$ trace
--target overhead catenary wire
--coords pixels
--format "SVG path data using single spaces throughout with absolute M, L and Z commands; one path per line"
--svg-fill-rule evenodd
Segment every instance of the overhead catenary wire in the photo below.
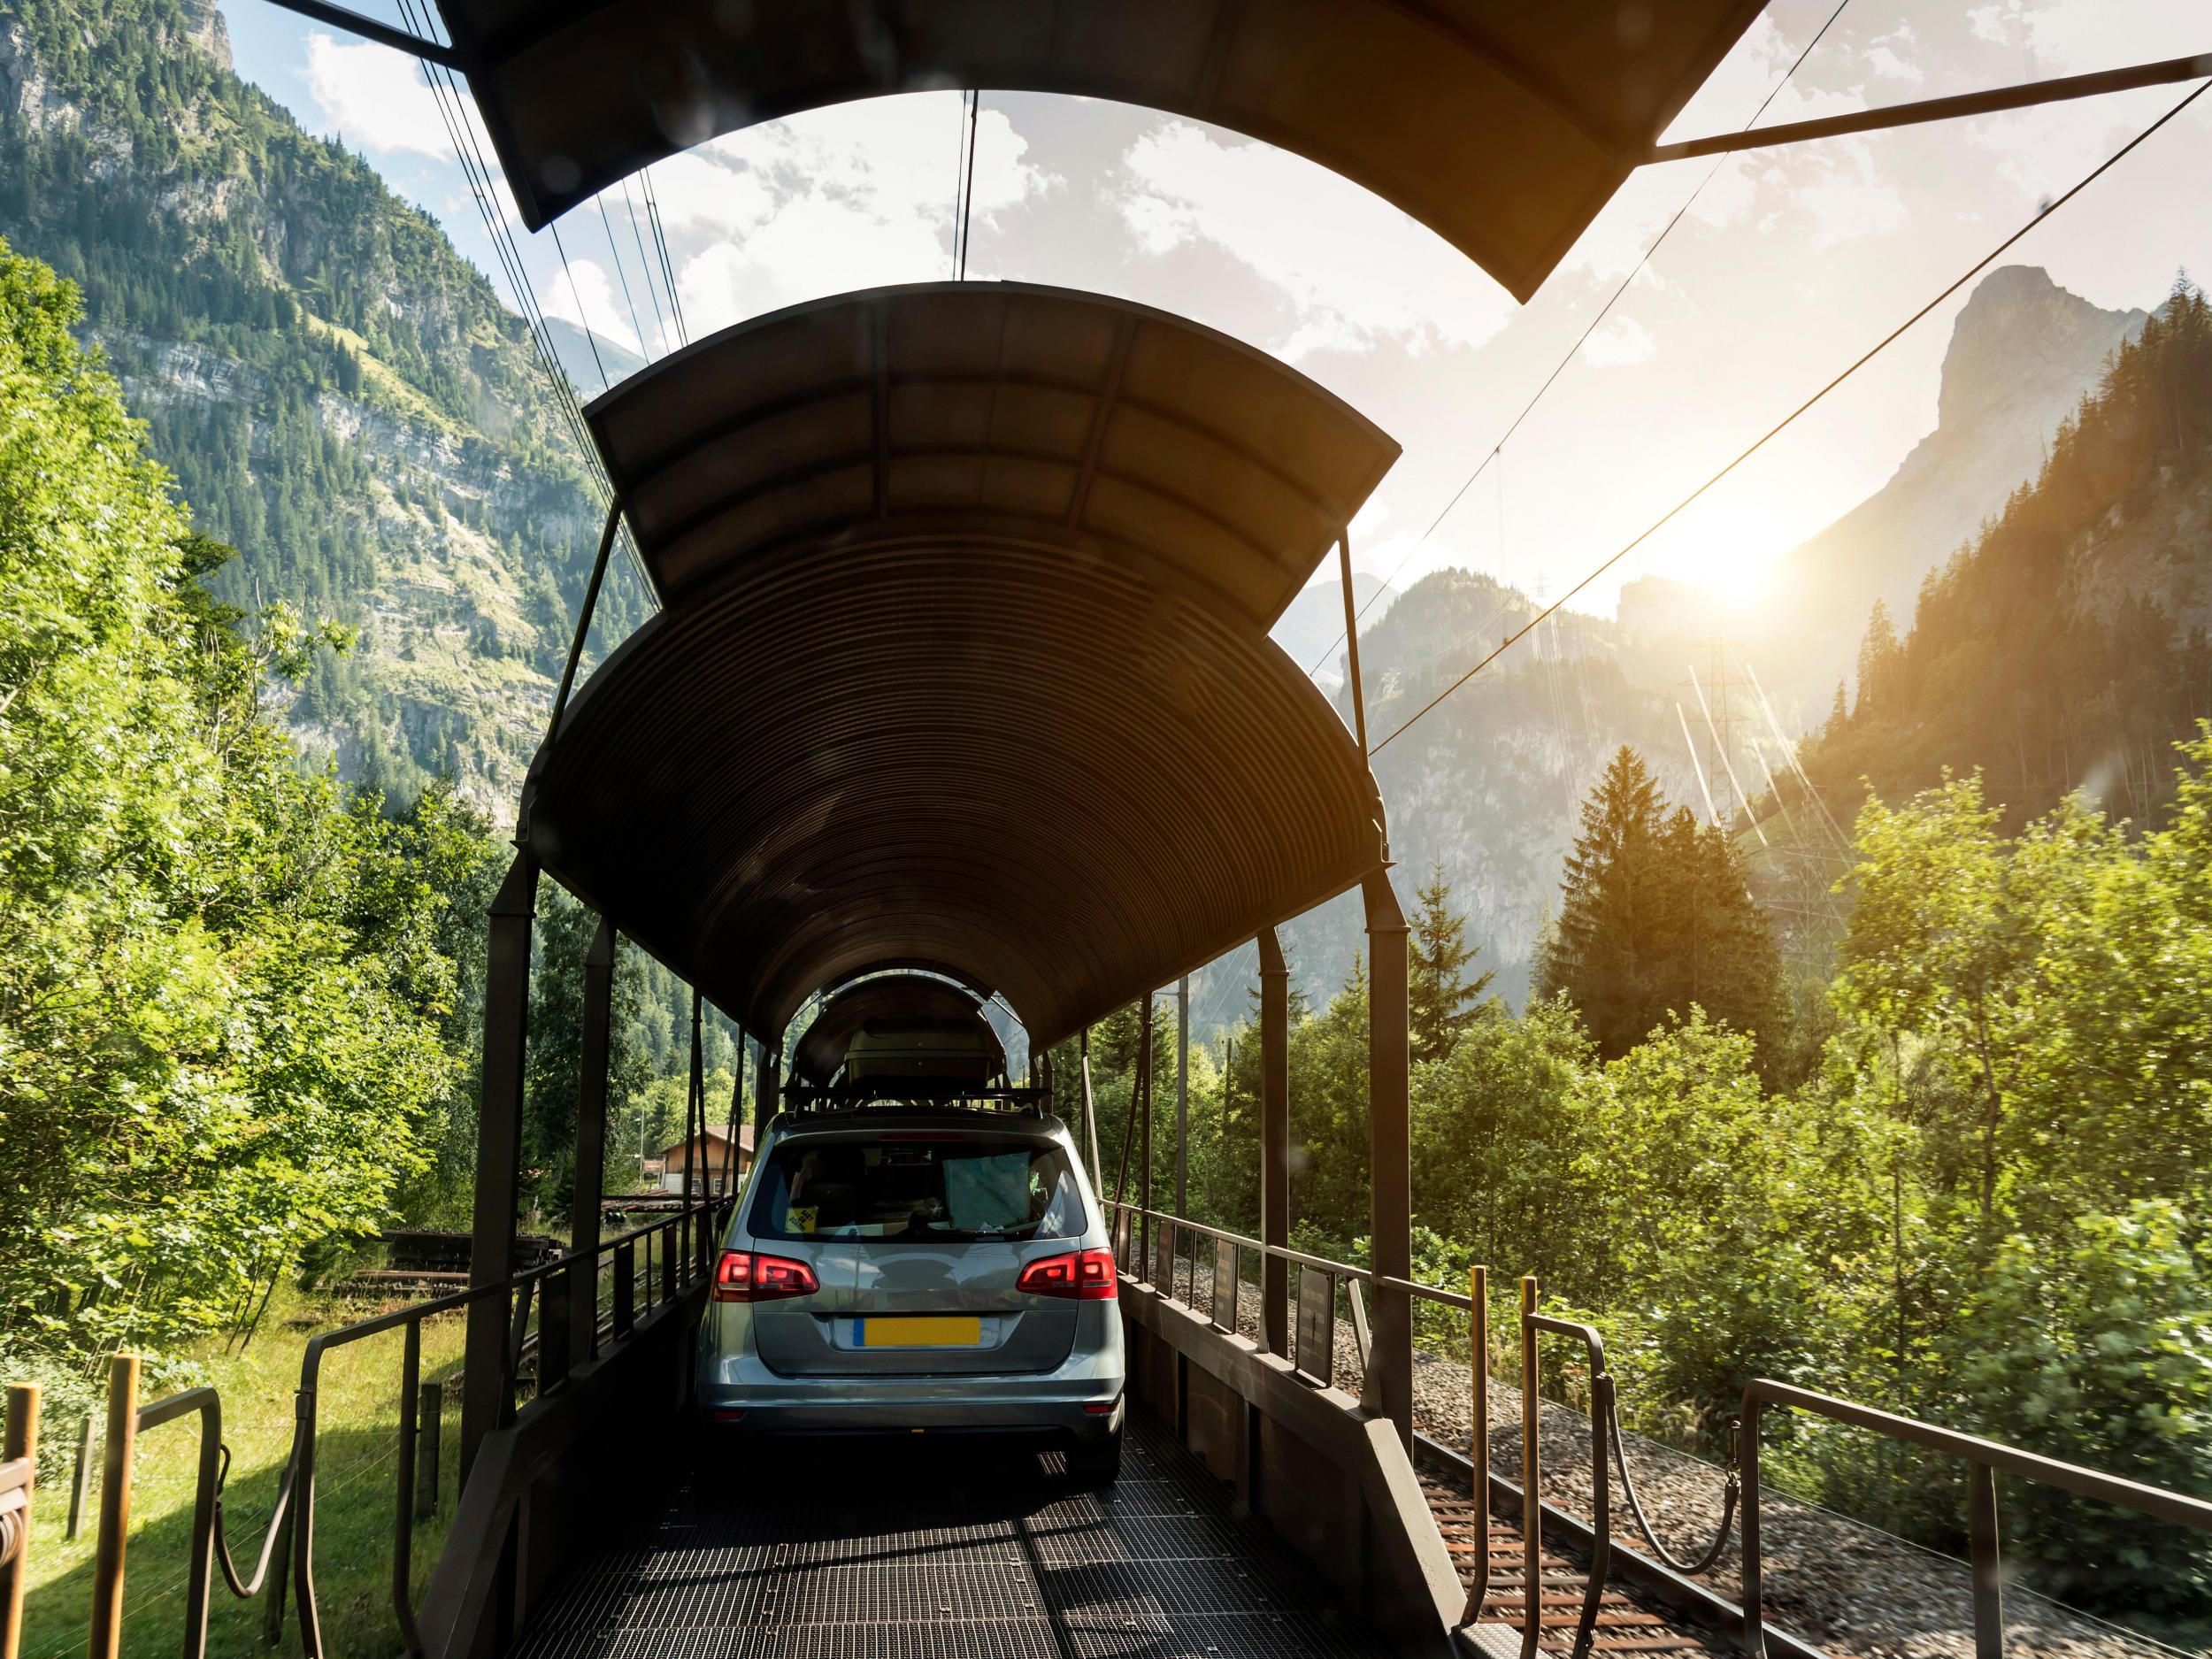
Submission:
M 1625 279 L 1617 287 L 1511 422 L 1431 520 L 1413 545 L 1355 614 L 1353 626 L 1383 592 L 1386 591 L 1492 464 L 1501 459 L 1502 450 L 1640 276 L 1730 157 L 1724 156 L 1708 171 L 1646 249 Z M 1745 123 L 1742 131 L 1754 127 L 1847 7 L 1851 0 L 1840 0 Z M 1310 678 L 1344 639 L 1341 634 L 1306 672 Z M 1499 505 L 1501 547 L 1503 534 L 1502 487 L 1501 483 Z
M 658 295 L 655 288 L 652 265 L 646 253 L 641 233 L 639 228 L 637 211 L 626 177 L 621 182 L 626 209 L 656 321 L 656 331 L 659 338 L 661 354 L 665 355 L 669 349 L 669 336 L 666 320 L 662 312 Z
M 611 385 L 598 347 L 596 331 L 593 328 L 580 296 L 580 289 L 560 236 L 557 221 L 548 226 L 573 300 L 576 304 L 580 325 L 603 393 Z
M 1516 632 L 1371 749 L 1370 755 L 1378 754 L 1500 657 L 1535 626 L 1609 570 L 1726 478 L 2047 219 L 2193 104 L 2212 84 L 2208 79 L 2194 88 L 2062 195 L 2047 205 L 1909 317 L 1767 430 L 1643 531 L 1580 578 L 1526 626 Z
M 495 207 L 496 189 L 467 117 L 465 99 L 452 78 L 436 65 L 425 60 L 422 68 L 458 161 L 515 298 L 517 306 L 553 388 L 557 403 L 568 423 L 604 506 L 611 496 L 611 488 L 584 426 L 573 389 L 553 349 L 544 316 L 503 212 Z M 428 12 L 418 24 L 413 0 L 399 0 L 408 27 L 429 36 Z
M 602 192 L 594 201 L 602 221 L 609 250 L 632 321 L 641 356 L 645 354 L 647 337 L 632 292 Z
M 497 258 L 508 280 L 518 311 L 577 449 L 602 510 L 611 507 L 613 487 L 590 435 L 573 386 L 553 348 L 549 328 L 504 212 L 496 206 L 497 193 L 489 165 L 467 112 L 472 104 L 451 71 L 424 59 L 421 67 Z M 658 603 L 634 541 L 624 525 L 619 535 L 648 604 Z M 400 10 L 409 27 L 427 38 L 435 38 L 426 0 L 419 23 L 416 17 L 416 0 L 400 0 Z
M 639 173 L 641 189 L 646 202 L 649 219 L 680 345 L 687 345 L 691 339 L 668 249 L 657 192 L 652 180 L 651 171 L 649 166 Z

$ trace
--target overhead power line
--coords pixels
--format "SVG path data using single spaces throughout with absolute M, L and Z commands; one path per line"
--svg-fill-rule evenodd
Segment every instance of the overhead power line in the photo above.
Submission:
M 1463 686 L 1532 629 L 1692 505 L 2034 229 L 2180 114 L 2212 85 L 2210 80 L 2201 82 L 2066 191 L 2035 215 L 1645 529 L 1578 580 L 1524 627 L 1507 636 L 1501 644 L 1371 748 L 1371 756 L 1379 752 Z
M 1395 580 L 1502 451 L 1639 277 L 1729 158 L 1724 156 L 1710 168 L 1645 250 L 1628 275 L 1611 294 L 1501 436 L 1492 445 L 1386 577 L 1356 612 L 1353 626 Z M 1743 131 L 1753 128 L 1847 8 L 1850 0 L 1841 0 L 1747 120 Z M 1310 679 L 1347 636 L 1341 634 L 1306 672 Z M 1501 494 L 1500 511 L 1502 544 L 1503 505 Z

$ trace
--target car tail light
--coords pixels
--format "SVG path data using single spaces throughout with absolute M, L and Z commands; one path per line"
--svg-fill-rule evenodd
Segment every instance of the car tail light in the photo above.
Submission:
M 711 1294 L 715 1302 L 757 1302 L 813 1294 L 820 1288 L 815 1273 L 806 1263 L 777 1256 L 736 1250 L 725 1250 L 718 1262 Z
M 1050 1256 L 1033 1262 L 1022 1271 L 1016 1288 L 1025 1293 L 1081 1300 L 1114 1300 L 1117 1296 L 1117 1271 L 1111 1251 L 1101 1248 Z

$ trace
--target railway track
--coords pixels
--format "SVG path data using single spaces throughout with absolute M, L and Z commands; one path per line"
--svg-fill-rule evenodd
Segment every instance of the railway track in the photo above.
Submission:
M 1524 1544 L 1518 1528 L 1494 1514 L 1490 1525 L 1488 1593 L 1471 1634 L 1477 1649 L 1501 1658 L 1520 1651 L 1525 1606 Z M 1591 1644 L 1593 1652 L 1621 1654 L 1722 1653 L 1719 1647 L 1683 1624 L 1646 1609 L 1616 1586 L 1609 1586 L 1601 1597 Z M 1571 1654 L 1589 1580 L 1584 1564 L 1547 1548 L 1542 1554 L 1539 1598 L 1541 1653 Z M 1472 1501 L 1429 1467 L 1419 1472 L 1427 1503 L 1463 1581 L 1471 1583 L 1479 1549 L 1478 1518 Z

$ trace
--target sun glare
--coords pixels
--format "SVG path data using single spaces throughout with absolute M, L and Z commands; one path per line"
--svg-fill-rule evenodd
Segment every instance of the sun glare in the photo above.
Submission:
M 1679 557 L 1678 575 L 1705 588 L 1733 611 L 1755 610 L 1770 592 L 1779 557 L 1794 540 L 1771 514 L 1754 503 L 1723 503 L 1703 516 L 1687 536 Z

